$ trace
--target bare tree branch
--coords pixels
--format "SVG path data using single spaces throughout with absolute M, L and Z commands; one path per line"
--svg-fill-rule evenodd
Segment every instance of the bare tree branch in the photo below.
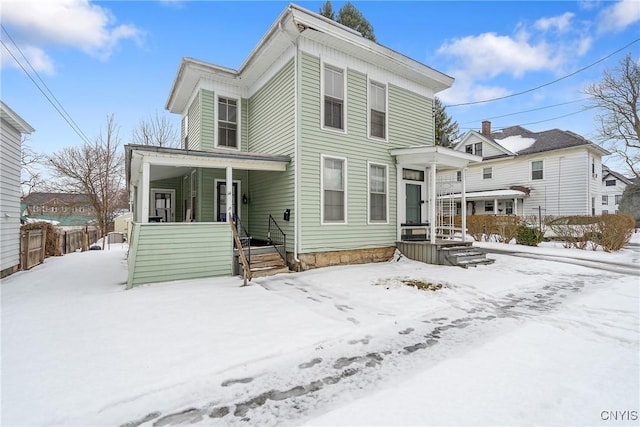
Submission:
M 131 139 L 134 144 L 179 148 L 180 142 L 179 132 L 171 120 L 166 114 L 162 114 L 156 111 L 155 115 L 151 116 L 145 120 L 141 120 L 137 128 L 133 129 Z
M 43 185 L 43 181 L 41 172 L 38 167 L 44 159 L 44 155 L 37 153 L 27 144 L 28 140 L 28 135 L 22 135 L 21 146 L 21 187 L 22 197 L 26 196 Z

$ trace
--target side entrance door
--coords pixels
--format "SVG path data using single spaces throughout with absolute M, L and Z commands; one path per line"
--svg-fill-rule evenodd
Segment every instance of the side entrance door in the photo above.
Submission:
M 418 184 L 412 184 L 406 183 L 406 206 L 406 224 L 418 224 L 422 223 L 422 186 Z
M 226 210 L 227 212 L 226 195 L 227 190 L 226 187 L 226 181 L 216 181 L 216 202 L 217 222 L 226 222 Z M 233 214 L 238 215 L 238 183 L 233 181 L 232 194 L 233 205 L 232 210 Z
M 151 198 L 150 221 L 161 222 L 175 222 L 175 210 L 174 206 L 175 198 L 175 190 L 169 189 L 151 189 Z

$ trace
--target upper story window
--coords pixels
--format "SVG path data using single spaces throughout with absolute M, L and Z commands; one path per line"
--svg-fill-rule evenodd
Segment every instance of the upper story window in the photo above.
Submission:
M 369 164 L 369 222 L 387 222 L 387 167 L 384 165 Z
M 465 145 L 465 152 L 467 153 L 476 155 L 482 157 L 482 144 L 480 141 L 479 143 L 469 144 Z
M 369 90 L 370 136 L 377 138 L 386 139 L 386 86 L 376 82 L 370 81 L 369 86 Z
M 327 157 L 322 157 L 322 211 L 323 213 L 322 222 L 327 223 L 346 223 L 346 159 Z
M 615 179 L 613 180 L 606 180 L 605 182 L 605 186 L 614 186 L 616 185 L 616 181 Z
M 181 128 L 182 132 L 182 144 L 184 149 L 189 149 L 188 138 L 188 115 L 185 115 L 182 120 Z
M 238 147 L 237 138 L 238 133 L 237 128 L 238 124 L 237 111 L 237 100 L 219 97 L 218 100 L 218 146 L 236 148 Z
M 344 70 L 328 65 L 324 65 L 324 126 L 330 128 L 344 130 Z
M 540 160 L 539 161 L 535 161 L 531 162 L 531 179 L 534 180 L 539 180 L 543 179 L 543 162 L 544 161 Z
M 492 168 L 490 167 L 486 168 L 483 168 L 483 179 L 491 179 L 492 177 Z

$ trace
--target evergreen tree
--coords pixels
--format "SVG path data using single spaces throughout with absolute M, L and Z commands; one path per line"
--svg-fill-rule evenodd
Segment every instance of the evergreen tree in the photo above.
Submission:
M 353 4 L 349 2 L 345 3 L 340 9 L 336 19 L 330 0 L 327 0 L 320 9 L 319 13 L 324 16 L 359 32 L 364 37 L 372 41 L 376 41 L 374 30 L 371 24 Z
M 439 98 L 435 97 L 434 99 L 433 110 L 435 126 L 435 144 L 440 145 L 449 146 L 452 140 L 457 139 L 459 130 L 457 122 L 452 119 L 447 113 L 445 107 L 442 103 Z
M 619 212 L 628 214 L 634 217 L 636 221 L 636 227 L 640 227 L 640 183 L 634 183 L 626 187 L 622 195 L 619 205 Z
M 331 2 L 327 0 L 319 10 L 319 14 L 328 18 L 335 21 L 335 16 Z

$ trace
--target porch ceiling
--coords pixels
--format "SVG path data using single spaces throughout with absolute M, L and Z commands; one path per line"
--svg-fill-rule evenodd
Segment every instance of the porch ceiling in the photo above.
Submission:
M 466 201 L 481 200 L 508 199 L 521 198 L 525 198 L 529 196 L 525 192 L 518 190 L 487 190 L 489 191 L 467 192 L 465 194 Z M 437 197 L 440 199 L 461 199 L 461 193 L 455 193 L 448 195 L 444 195 Z
M 234 169 L 245 170 L 280 171 L 285 171 L 290 161 L 290 156 L 264 154 L 223 150 L 201 151 L 139 145 L 127 145 L 125 149 L 126 153 L 126 163 L 127 181 L 136 185 L 139 181 L 142 174 L 142 165 L 147 162 L 150 166 L 150 180 L 156 180 L 188 174 L 193 168 L 218 168 L 223 169 L 230 166 Z
M 399 166 L 421 169 L 435 164 L 437 170 L 442 170 L 461 169 L 472 163 L 478 163 L 482 161 L 481 157 L 447 148 L 441 146 L 427 145 L 393 149 L 389 150 L 390 154 L 396 158 L 396 162 Z

